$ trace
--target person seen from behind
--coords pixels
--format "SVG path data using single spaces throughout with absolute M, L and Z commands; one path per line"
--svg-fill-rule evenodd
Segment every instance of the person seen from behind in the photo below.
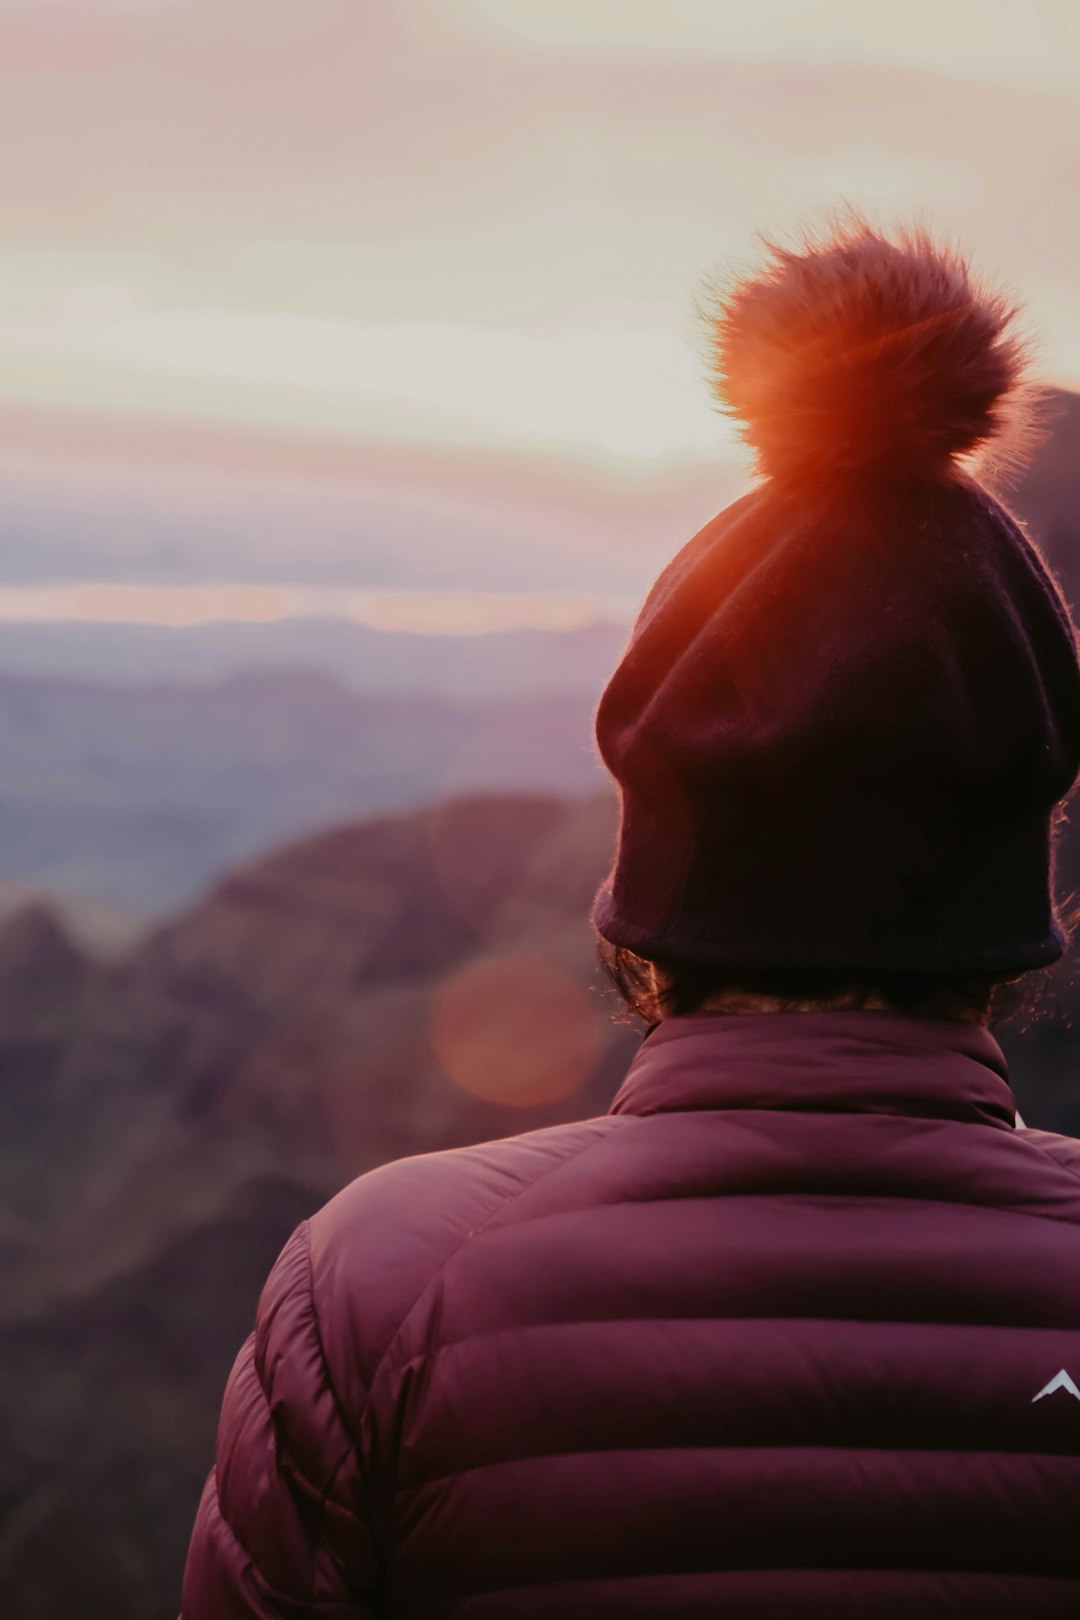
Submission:
M 966 259 L 916 226 L 884 232 L 851 210 L 709 292 L 716 389 L 757 453 L 759 481 L 694 535 L 655 581 L 595 714 L 598 746 L 620 792 L 617 850 L 592 914 L 606 964 L 649 1027 L 606 1115 L 386 1165 L 359 1177 L 294 1232 L 272 1270 L 224 1394 L 218 1442 L 187 1555 L 181 1620 L 533 1620 L 1063 1620 L 1080 1615 L 1080 1143 L 1023 1125 L 993 1026 L 1007 986 L 1062 956 L 1068 937 L 1054 883 L 1054 833 L 1080 766 L 1080 668 L 1069 608 L 1041 553 L 992 486 L 985 453 L 1023 443 L 1033 400 L 1013 302 L 973 279 Z

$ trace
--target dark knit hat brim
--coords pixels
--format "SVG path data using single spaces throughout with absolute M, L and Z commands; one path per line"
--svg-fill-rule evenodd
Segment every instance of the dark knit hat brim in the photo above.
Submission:
M 825 971 L 857 979 L 868 974 L 1006 977 L 1048 965 L 1061 958 L 1067 941 L 1054 909 L 1050 884 L 1049 829 L 1044 816 L 1000 830 L 970 851 L 962 871 L 952 868 L 934 906 L 924 897 L 905 908 L 888 903 L 882 881 L 896 865 L 880 861 L 860 876 L 845 870 L 840 881 L 855 885 L 840 902 L 825 859 L 793 876 L 790 864 L 760 860 L 760 845 L 727 882 L 710 861 L 686 870 L 676 903 L 664 916 L 635 914 L 635 901 L 656 893 L 656 868 L 630 834 L 626 848 L 638 848 L 647 872 L 625 853 L 595 897 L 591 921 L 602 938 L 650 960 L 696 964 L 729 971 Z

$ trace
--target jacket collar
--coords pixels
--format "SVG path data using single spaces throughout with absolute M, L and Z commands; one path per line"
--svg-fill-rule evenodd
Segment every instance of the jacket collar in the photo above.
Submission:
M 883 1113 L 968 1121 L 1012 1130 L 1017 1122 L 1016 1105 L 1002 1048 L 986 1027 L 867 1009 L 757 1014 L 703 1013 L 663 1020 L 649 1030 L 608 1111 L 641 1115 L 670 1111 L 744 1108 Z

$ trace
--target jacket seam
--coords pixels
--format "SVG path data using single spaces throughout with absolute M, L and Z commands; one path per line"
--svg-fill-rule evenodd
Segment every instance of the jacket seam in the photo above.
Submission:
M 283 1462 L 311 1499 L 321 1508 L 329 1498 L 329 1492 L 316 1482 L 297 1460 L 292 1447 L 279 1431 L 274 1419 L 270 1396 L 262 1377 L 259 1357 L 256 1352 L 254 1343 L 255 1335 L 251 1334 L 244 1347 L 251 1345 L 251 1367 L 259 1394 L 267 1411 L 268 1421 L 276 1456 Z M 348 1512 L 346 1504 L 334 1502 Z
M 716 1203 L 749 1199 L 773 1201 L 788 1200 L 816 1201 L 824 1207 L 823 1200 L 857 1204 L 861 1195 L 870 1200 L 878 1199 L 898 1204 L 926 1205 L 975 1210 L 1008 1218 L 1018 1217 L 1046 1221 L 1070 1227 L 1080 1232 L 1080 1218 L 1027 1210 L 1012 1206 L 968 1200 L 933 1198 L 919 1193 L 905 1194 L 835 1194 L 794 1192 L 779 1188 L 756 1192 L 722 1191 L 714 1193 L 674 1194 L 643 1198 L 619 1198 L 563 1210 L 550 1210 L 530 1216 L 518 1224 L 518 1230 L 547 1221 L 582 1217 L 593 1211 L 619 1209 L 685 1202 L 694 1199 Z M 469 1236 L 479 1236 L 489 1223 L 488 1219 Z
M 947 1566 L 930 1568 L 919 1565 L 876 1564 L 840 1565 L 831 1563 L 811 1564 L 804 1562 L 790 1565 L 773 1561 L 766 1569 L 735 1564 L 687 1571 L 683 1566 L 638 1572 L 629 1576 L 612 1573 L 597 1575 L 549 1576 L 494 1588 L 472 1588 L 467 1596 L 488 1599 L 549 1586 L 563 1592 L 569 1587 L 665 1580 L 673 1575 L 681 1578 L 708 1575 L 724 1577 L 732 1575 L 821 1574 L 860 1577 L 868 1573 L 919 1577 L 927 1575 L 970 1575 L 1046 1586 L 1080 1588 L 1080 1576 L 1046 1574 L 1026 1569 Z M 409 1603 L 409 1614 L 432 1610 L 437 1615 L 445 1614 L 448 1600 L 440 1596 L 434 1599 Z
M 375 1363 L 368 1384 L 369 1400 L 390 1353 L 417 1310 L 465 1244 L 482 1234 L 496 1217 L 512 1207 L 517 1200 L 558 1169 L 573 1162 L 610 1135 L 616 1120 L 622 1116 L 602 1115 L 597 1123 L 605 1127 L 571 1153 L 542 1169 L 536 1176 L 502 1197 L 477 1226 L 465 1233 L 438 1265 L 397 1324 Z
M 669 1103 L 658 1101 L 632 1109 L 628 1104 L 619 1108 L 617 1117 L 650 1118 L 669 1115 L 710 1113 L 721 1114 L 781 1113 L 785 1115 L 841 1115 L 860 1118 L 874 1117 L 899 1119 L 938 1124 L 955 1124 L 1009 1131 L 1017 1130 L 1012 1120 L 999 1113 L 994 1118 L 972 1117 L 973 1112 L 931 1112 L 899 1108 L 879 1109 L 856 1105 L 846 1101 L 836 1105 L 826 1102 L 813 1103 L 803 1097 L 791 1101 L 751 1102 L 704 1100 L 700 1102 L 684 1101 Z
M 340 1570 L 340 1563 L 330 1548 L 323 1531 L 327 1509 L 330 1503 L 359 1523 L 362 1516 L 350 1502 L 342 1500 L 333 1494 L 335 1484 L 350 1456 L 355 1456 L 362 1477 L 359 1455 L 331 1377 L 324 1347 L 315 1299 L 313 1268 L 311 1260 L 309 1222 L 304 1220 L 289 1239 L 303 1251 L 307 1302 L 320 1370 L 330 1397 L 335 1417 L 346 1439 L 346 1446 L 332 1468 L 325 1484 L 318 1484 L 299 1462 L 284 1426 L 275 1423 L 270 1395 L 262 1375 L 262 1359 L 257 1342 L 257 1332 L 251 1335 L 253 1369 L 257 1386 L 268 1412 L 276 1456 L 313 1500 L 318 1516 L 318 1526 L 312 1541 L 312 1564 L 311 1585 L 306 1601 L 321 1604 L 315 1593 L 318 1573 L 315 1551 L 320 1545 L 327 1548 Z M 373 1527 L 367 1522 L 375 1545 Z
M 358 1522 L 365 1521 L 374 1548 L 382 1555 L 375 1527 L 363 1506 L 366 1483 L 360 1449 L 353 1435 L 342 1403 L 335 1388 L 331 1375 L 317 1308 L 311 1244 L 310 1219 L 301 1222 L 302 1242 L 313 1333 L 321 1368 L 331 1399 L 335 1415 L 346 1441 L 345 1449 L 332 1469 L 328 1481 L 320 1494 L 318 1544 L 326 1544 L 323 1528 L 328 1504 L 335 1484 L 350 1456 L 355 1460 L 360 1479 L 360 1512 L 351 1504 L 334 1498 L 334 1502 Z M 308 1601 L 317 1602 L 315 1587 L 318 1578 L 317 1561 L 313 1559 L 311 1590 Z
M 240 1553 L 251 1569 L 254 1578 L 264 1594 L 276 1603 L 295 1604 L 299 1597 L 277 1586 L 269 1580 L 256 1557 L 241 1538 L 235 1527 L 224 1512 L 219 1491 L 215 1464 L 212 1504 L 208 1510 L 212 1515 L 210 1522 L 211 1534 L 217 1525 Z M 325 1600 L 317 1598 L 313 1592 L 303 1600 L 321 1610 L 339 1606 L 337 1600 Z M 179 1620 L 185 1620 L 182 1614 Z
M 791 1324 L 810 1323 L 817 1325 L 849 1325 L 887 1328 L 946 1329 L 950 1331 L 970 1329 L 974 1332 L 1049 1333 L 1076 1330 L 1042 1323 L 1000 1321 L 985 1319 L 958 1320 L 954 1318 L 875 1317 L 823 1314 L 766 1313 L 759 1310 L 755 1314 L 708 1312 L 672 1315 L 666 1312 L 650 1315 L 639 1313 L 606 1317 L 570 1317 L 560 1321 L 513 1323 L 451 1340 L 444 1340 L 432 1349 L 423 1350 L 393 1365 L 391 1372 L 400 1374 L 423 1360 L 449 1352 L 461 1350 L 499 1336 L 540 1333 L 556 1329 L 576 1330 L 582 1328 L 619 1327 L 637 1323 L 690 1324 L 715 1323 Z
M 280 1433 L 273 1419 L 273 1409 L 270 1392 L 263 1377 L 262 1367 L 264 1346 L 259 1343 L 259 1333 L 257 1328 L 248 1338 L 252 1348 L 252 1365 L 260 1392 L 271 1418 L 271 1427 L 279 1454 L 288 1457 L 288 1466 L 322 1508 L 330 1500 L 333 1484 L 348 1453 L 331 1470 L 328 1482 L 324 1485 L 318 1484 L 299 1463 L 285 1433 Z M 308 1222 L 304 1221 L 293 1233 L 290 1242 L 300 1241 L 298 1246 L 304 1250 L 307 1299 L 319 1365 L 329 1393 L 335 1417 L 344 1434 L 349 1437 L 349 1430 L 344 1411 L 330 1377 L 315 1303 Z M 334 1504 L 349 1512 L 349 1504 L 335 1500 Z
M 859 1456 L 865 1453 L 894 1456 L 1013 1457 L 1080 1461 L 1073 1451 L 1053 1451 L 1023 1447 L 907 1446 L 896 1444 L 869 1445 L 847 1441 L 826 1442 L 820 1441 L 733 1442 L 719 1441 L 702 1441 L 688 1444 L 628 1445 L 570 1447 L 553 1451 L 531 1451 L 521 1456 L 500 1458 L 451 1470 L 397 1488 L 395 1496 L 408 1495 L 490 1469 L 524 1466 L 574 1457 L 613 1456 L 712 1451 L 726 1454 L 734 1452 L 824 1451 Z

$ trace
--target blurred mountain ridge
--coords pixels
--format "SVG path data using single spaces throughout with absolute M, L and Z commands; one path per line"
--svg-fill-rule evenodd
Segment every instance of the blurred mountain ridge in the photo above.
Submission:
M 492 670 L 486 698 L 468 700 L 439 692 L 354 692 L 321 670 L 284 668 L 237 671 L 212 682 L 126 684 L 0 674 L 0 750 L 6 764 L 0 784 L 0 881 L 71 898 L 72 907 L 124 910 L 134 918 L 159 915 L 188 902 L 217 875 L 286 839 L 333 821 L 415 806 L 439 795 L 472 789 L 586 791 L 603 783 L 590 731 L 594 698 L 587 686 L 507 694 Z
M 629 624 L 601 619 L 577 628 L 557 630 L 525 626 L 460 634 L 379 629 L 346 618 L 291 615 L 269 620 L 217 620 L 185 626 L 87 621 L 8 622 L 0 626 L 0 672 L 8 675 L 117 684 L 207 685 L 251 672 L 261 676 L 274 671 L 320 673 L 361 694 L 441 695 L 466 702 L 488 698 L 494 683 L 505 697 L 541 693 L 575 693 L 600 681 L 615 662 L 628 634 Z

